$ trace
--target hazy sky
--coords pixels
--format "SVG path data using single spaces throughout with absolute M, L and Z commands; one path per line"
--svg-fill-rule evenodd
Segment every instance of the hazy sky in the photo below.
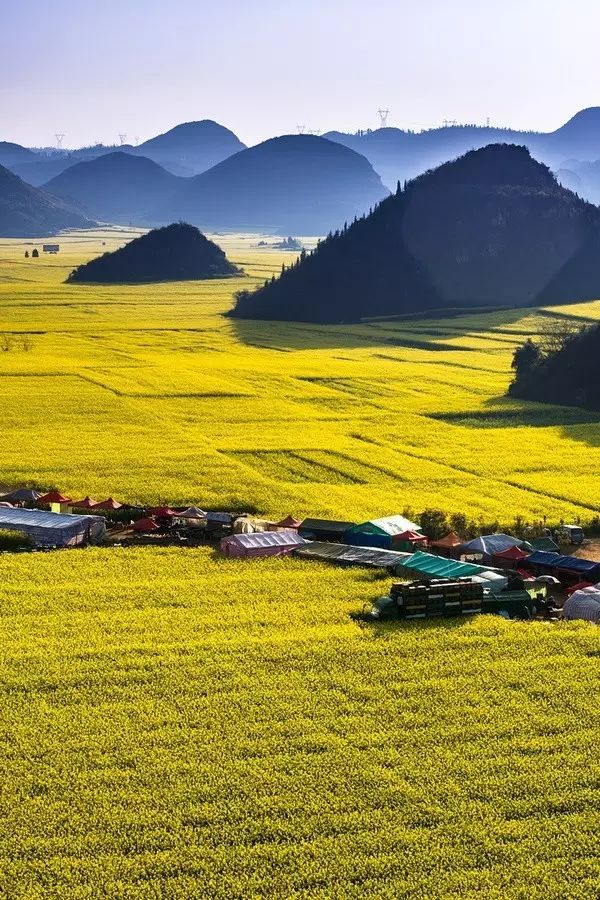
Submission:
M 213 117 L 233 130 L 248 144 L 276 134 L 294 132 L 298 123 L 320 130 L 376 127 L 378 106 L 391 109 L 389 124 L 415 128 L 440 124 L 444 119 L 506 125 L 553 130 L 584 106 L 599 105 L 598 46 L 600 7 L 598 0 L 339 0 L 82 0 L 0 0 L 0 138 L 30 145 L 54 144 L 54 132 L 65 132 L 65 146 L 77 146 L 99 140 L 117 142 L 119 132 L 143 140 L 184 121 Z

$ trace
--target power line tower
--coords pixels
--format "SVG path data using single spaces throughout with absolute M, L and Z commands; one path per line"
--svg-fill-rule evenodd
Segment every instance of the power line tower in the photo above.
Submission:
M 296 127 L 299 135 L 305 134 L 306 130 L 306 126 L 302 124 L 298 124 Z
M 378 113 L 380 120 L 380 127 L 383 128 L 387 127 L 387 121 L 390 113 L 390 109 L 383 109 L 378 109 Z
M 57 149 L 62 149 L 63 145 L 63 140 L 66 134 L 62 133 L 55 133 L 56 145 Z
M 311 135 L 317 136 L 321 134 L 323 130 L 319 129 L 309 129 L 307 133 Z
M 126 142 L 127 134 L 125 133 L 120 133 L 119 136 L 120 141 L 120 145 L 123 146 Z

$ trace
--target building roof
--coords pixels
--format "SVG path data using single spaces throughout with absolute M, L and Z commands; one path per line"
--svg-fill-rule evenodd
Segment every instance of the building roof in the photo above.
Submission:
M 549 536 L 543 536 L 531 540 L 531 545 L 534 550 L 539 550 L 549 552 L 559 552 L 559 547 Z
M 288 515 L 279 522 L 275 523 L 276 527 L 281 528 L 298 528 L 302 524 L 300 520 L 297 519 L 291 515 Z
M 118 510 L 124 505 L 117 501 L 111 497 L 107 499 L 96 504 L 94 508 L 98 510 Z
M 427 541 L 427 537 L 424 535 L 411 530 L 408 530 L 395 536 L 397 540 L 404 541 L 408 542 Z
M 531 555 L 516 545 L 505 550 L 494 553 L 494 557 L 502 560 L 515 561 L 520 561 Z
M 351 529 L 355 528 L 355 523 L 343 521 L 308 518 L 303 520 L 300 526 L 303 530 L 310 530 L 333 531 L 342 533 Z
M 139 532 L 143 532 L 147 533 L 155 531 L 160 529 L 160 526 L 151 518 L 147 517 L 147 518 L 140 519 L 135 522 L 133 527 L 134 531 Z
M 419 531 L 419 525 L 400 515 L 394 515 L 371 520 L 352 526 L 350 530 L 356 533 L 366 532 L 392 536 L 396 536 L 408 531 Z
M 163 506 L 147 509 L 147 516 L 155 516 L 161 518 L 166 518 L 173 517 L 179 515 L 177 512 L 169 507 Z
M 466 577 L 472 575 L 480 574 L 485 571 L 484 567 L 470 563 L 466 563 L 418 551 L 402 562 L 402 568 L 434 577 Z
M 542 551 L 536 551 L 523 562 L 527 565 L 545 566 L 556 570 L 560 570 L 572 573 L 584 575 L 591 573 L 596 569 L 600 570 L 600 562 L 589 560 L 578 557 L 568 556 Z
M 294 551 L 295 555 L 305 558 L 328 562 L 342 566 L 352 566 L 374 568 L 391 569 L 401 564 L 404 559 L 408 558 L 412 554 L 371 547 L 363 547 L 351 545 L 325 542 L 310 542 Z
M 41 496 L 40 492 L 30 488 L 18 488 L 2 496 L 0 499 L 9 502 L 36 502 Z
M 0 507 L 0 528 L 10 528 L 10 525 L 54 529 L 70 529 L 77 525 L 101 520 L 101 517 L 86 515 L 63 514 L 34 509 L 10 508 Z
M 206 512 L 195 506 L 191 506 L 187 508 L 187 509 L 177 513 L 177 517 L 192 519 L 202 519 L 206 518 Z
M 91 509 L 97 506 L 97 501 L 92 500 L 88 495 L 84 499 L 77 501 L 72 501 L 72 507 L 76 509 Z
M 448 548 L 453 548 L 460 545 L 462 541 L 458 534 L 451 532 L 440 539 L 429 542 L 431 547 Z
M 483 535 L 463 544 L 459 545 L 460 554 L 481 553 L 490 557 L 515 546 L 522 546 L 524 542 L 515 537 L 501 533 L 497 534 Z
M 238 534 L 225 537 L 221 542 L 221 546 L 239 546 L 245 549 L 255 549 L 278 546 L 280 547 L 299 546 L 309 543 L 304 538 L 300 537 L 295 530 L 288 529 L 274 532 L 258 532 L 247 534 Z

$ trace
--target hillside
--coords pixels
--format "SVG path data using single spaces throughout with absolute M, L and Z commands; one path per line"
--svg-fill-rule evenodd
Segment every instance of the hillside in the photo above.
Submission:
M 211 120 L 204 120 L 196 122 L 183 123 L 162 134 L 147 140 L 132 151 L 139 155 L 152 159 L 174 174 L 188 176 L 199 174 L 211 168 L 239 151 L 244 150 L 245 146 L 232 131 Z
M 19 144 L 4 141 L 0 141 L 0 165 L 9 168 L 16 164 L 24 164 L 32 161 L 37 158 L 37 154 Z
M 513 397 L 567 406 L 577 406 L 593 410 L 600 410 L 600 325 L 595 325 L 565 337 L 560 346 L 548 353 L 537 350 L 538 346 L 529 342 L 515 354 L 516 376 L 508 391 Z
M 579 112 L 554 132 L 544 133 L 475 125 L 453 125 L 416 132 L 390 127 L 354 134 L 347 134 L 335 131 L 327 133 L 325 137 L 350 147 L 369 159 L 386 184 L 391 187 L 399 180 L 407 180 L 473 149 L 479 149 L 491 143 L 508 143 L 526 146 L 535 158 L 555 169 L 560 168 L 564 159 L 596 160 L 600 154 L 600 107 L 593 107 Z
M 148 209 L 163 202 L 175 192 L 182 180 L 149 159 L 118 151 L 100 156 L 93 160 L 81 162 L 67 169 L 43 187 L 49 191 L 68 200 L 72 200 L 89 211 L 94 217 L 107 221 L 128 221 L 143 222 Z
M 372 214 L 322 242 L 311 255 L 303 255 L 298 264 L 254 293 L 241 292 L 233 316 L 325 322 L 355 321 L 363 317 L 390 315 L 442 307 L 521 306 L 532 304 L 542 296 L 546 303 L 595 298 L 600 282 L 600 258 L 597 253 L 600 230 L 600 211 L 559 186 L 547 168 L 533 160 L 526 149 L 508 145 L 492 145 L 463 157 L 409 183 L 405 190 L 384 201 Z
M 349 149 L 315 136 L 297 135 L 272 139 L 234 155 L 209 171 L 186 182 L 169 204 L 155 211 L 159 221 L 183 218 L 205 227 L 252 231 L 268 229 L 287 234 L 321 234 L 366 211 L 388 193 L 367 160 Z
M 91 227 L 95 223 L 80 210 L 61 199 L 28 184 L 6 168 L 0 166 L 0 237 L 35 237 L 53 234 L 63 229 Z
M 148 282 L 192 280 L 224 277 L 240 274 L 240 270 L 228 261 L 223 251 L 194 227 L 183 223 L 179 223 L 149 232 L 112 252 L 108 252 L 75 269 L 68 277 L 69 283 L 144 283 Z

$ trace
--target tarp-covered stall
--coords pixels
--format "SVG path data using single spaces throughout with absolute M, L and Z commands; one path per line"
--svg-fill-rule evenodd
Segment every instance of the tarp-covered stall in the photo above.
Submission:
M 497 554 L 506 551 L 513 547 L 524 547 L 525 543 L 518 538 L 500 533 L 499 534 L 483 535 L 460 545 L 456 549 L 455 553 L 460 556 L 469 555 L 480 555 L 485 558 L 490 559 Z
M 323 542 L 311 542 L 295 550 L 295 555 L 307 559 L 312 559 L 327 562 L 344 567 L 351 566 L 394 570 L 404 559 L 408 558 L 411 554 L 368 547 L 359 547 L 342 544 Z
M 547 574 L 556 576 L 561 582 L 574 583 L 584 580 L 594 584 L 600 581 L 600 563 L 582 558 L 541 551 L 536 551 L 520 563 L 520 567 L 539 575 Z
M 600 591 L 581 590 L 573 593 L 565 602 L 562 609 L 562 617 L 565 619 L 578 619 L 600 624 Z
M 299 536 L 296 531 L 291 529 L 274 532 L 261 532 L 249 534 L 237 534 L 223 538 L 220 543 L 220 552 L 227 556 L 237 558 L 260 557 L 289 554 L 298 547 L 307 543 L 305 539 Z
M 397 541 L 401 541 L 401 536 L 409 532 L 418 534 L 421 530 L 417 524 L 400 515 L 395 515 L 372 520 L 350 527 L 343 536 L 344 543 L 352 545 L 366 547 L 371 546 L 386 549 L 393 549 Z
M 327 542 L 334 542 L 341 541 L 348 530 L 354 527 L 354 523 L 345 521 L 316 519 L 314 518 L 308 518 L 303 520 L 298 530 L 299 534 L 306 539 Z
M 473 563 L 466 563 L 418 551 L 402 561 L 401 568 L 408 572 L 413 572 L 433 578 L 461 578 L 481 574 L 483 567 Z
M 99 542 L 103 539 L 106 529 L 105 520 L 102 516 L 63 514 L 38 510 L 0 508 L 0 528 L 20 532 L 27 535 L 37 547 L 67 547 Z

